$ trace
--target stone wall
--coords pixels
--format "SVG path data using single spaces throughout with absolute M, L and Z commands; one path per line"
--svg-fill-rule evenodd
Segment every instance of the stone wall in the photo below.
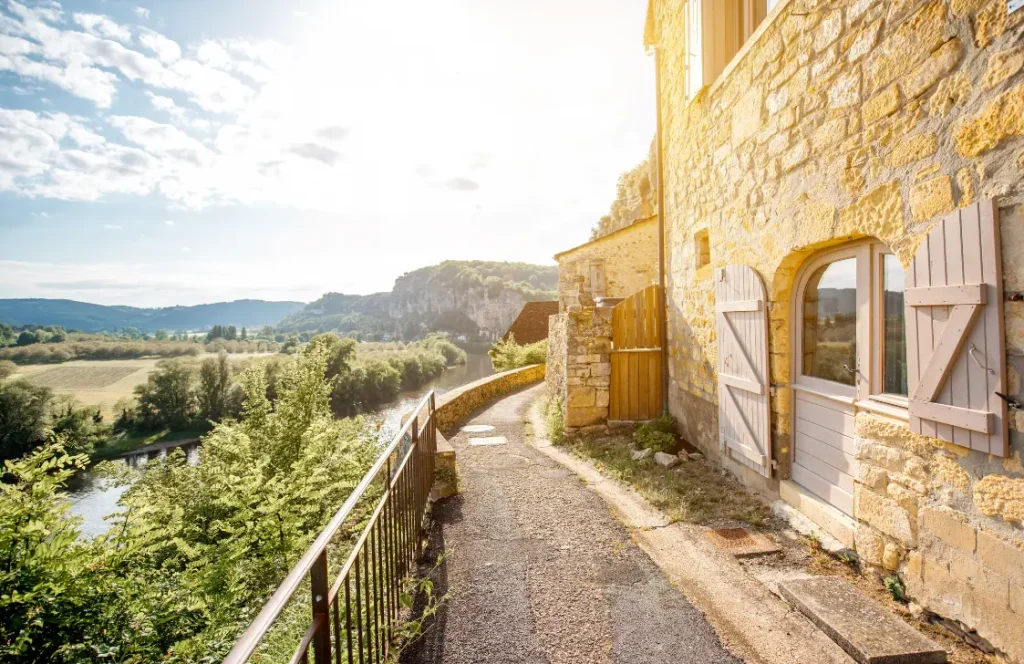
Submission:
M 1024 291 L 1024 13 L 1007 14 L 1007 0 L 783 0 L 719 80 L 688 101 L 683 90 L 683 17 L 677 1 L 651 0 L 662 65 L 670 405 L 691 442 L 718 458 L 715 305 L 710 269 L 697 270 L 695 234 L 709 231 L 712 267 L 747 263 L 761 274 L 769 293 L 773 455 L 781 464 L 774 480 L 762 480 L 726 459 L 721 461 L 756 489 L 778 496 L 780 479 L 787 478 L 790 449 L 791 291 L 800 265 L 821 249 L 866 236 L 886 243 L 907 267 L 924 236 L 942 215 L 980 199 L 995 199 L 1001 220 L 1010 393 L 1020 396 L 1024 351 L 1024 301 L 1010 295 Z M 917 603 L 966 626 L 1018 661 L 1024 661 L 1024 528 L 1023 415 L 1013 413 L 1010 456 L 1003 460 L 909 433 L 907 423 L 861 412 L 857 418 L 860 471 L 855 487 L 855 543 L 865 561 L 900 572 Z
M 544 379 L 546 365 L 538 364 L 495 374 L 478 380 L 446 393 L 437 399 L 435 406 L 435 414 L 438 430 L 449 432 L 456 428 L 463 420 L 476 410 L 499 398 Z
M 549 332 L 548 361 L 552 367 L 547 380 L 549 397 L 561 402 L 565 426 L 570 429 L 606 422 L 608 417 L 611 368 L 610 356 L 612 328 L 612 308 L 587 307 L 579 311 L 571 311 L 552 317 Z
M 546 393 L 548 400 L 560 403 L 564 406 L 566 397 L 566 372 L 568 341 L 567 336 L 568 314 L 562 313 L 549 317 L 549 323 L 546 372 L 545 376 L 546 386 Z
M 652 216 L 598 239 L 554 256 L 559 264 L 559 295 L 560 309 L 564 311 L 575 299 L 581 279 L 584 286 L 584 293 L 592 298 L 595 294 L 594 286 L 591 282 L 591 265 L 598 264 L 603 266 L 604 281 L 603 292 L 595 293 L 610 297 L 626 297 L 658 281 L 657 218 Z

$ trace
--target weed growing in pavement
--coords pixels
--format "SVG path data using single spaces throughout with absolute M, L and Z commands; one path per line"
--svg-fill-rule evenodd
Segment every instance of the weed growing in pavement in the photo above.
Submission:
M 558 444 L 564 441 L 565 434 L 564 429 L 564 419 L 561 404 L 556 400 L 548 400 L 542 406 L 542 411 L 544 414 L 544 422 L 548 440 L 553 443 Z
M 883 584 L 886 590 L 895 601 L 902 603 L 906 603 L 907 599 L 903 582 L 898 576 L 894 575 L 883 578 Z
M 399 603 L 403 611 L 410 616 L 396 627 L 387 657 L 387 664 L 398 664 L 403 653 L 420 639 L 429 629 L 435 616 L 449 597 L 447 593 L 438 597 L 432 577 L 445 561 L 449 552 L 442 552 L 438 557 L 432 569 L 420 578 L 408 577 L 402 580 L 399 595 Z M 411 617 L 418 599 L 422 600 L 422 608 L 416 611 L 416 618 Z

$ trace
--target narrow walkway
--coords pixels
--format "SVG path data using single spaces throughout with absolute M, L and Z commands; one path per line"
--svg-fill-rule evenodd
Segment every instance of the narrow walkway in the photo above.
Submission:
M 740 661 L 725 650 L 704 616 L 687 602 L 631 540 L 625 528 L 611 516 L 605 502 L 568 471 L 524 442 L 526 411 L 542 388 L 536 387 L 500 400 L 469 423 L 495 426 L 495 432 L 457 435 L 454 439 L 463 494 L 440 505 L 436 537 L 449 555 L 438 575 L 438 586 L 451 594 L 435 624 L 402 661 L 417 664 L 533 662 L 702 663 L 735 663 Z M 469 436 L 506 436 L 507 445 L 470 446 Z

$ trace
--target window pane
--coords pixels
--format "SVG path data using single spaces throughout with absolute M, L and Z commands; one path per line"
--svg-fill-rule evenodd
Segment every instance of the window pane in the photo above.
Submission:
M 857 262 L 856 257 L 833 262 L 818 269 L 811 276 L 804 291 L 803 352 L 802 374 L 854 386 L 854 374 L 852 370 L 856 365 L 857 294 L 856 290 Z
M 905 275 L 902 266 L 894 255 L 889 254 L 884 256 L 883 263 L 883 378 L 882 391 L 885 393 L 907 395 L 906 338 L 905 327 L 904 290 Z

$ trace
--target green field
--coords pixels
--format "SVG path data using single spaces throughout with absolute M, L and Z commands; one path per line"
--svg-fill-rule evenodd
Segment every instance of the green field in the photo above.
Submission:
M 58 365 L 42 364 L 19 366 L 12 379 L 23 378 L 34 384 L 51 388 L 56 394 L 69 394 L 82 404 L 99 407 L 104 416 L 114 417 L 114 404 L 121 398 L 133 398 L 135 387 L 144 383 L 163 358 L 147 358 L 119 360 L 75 360 Z M 269 354 L 232 354 L 228 356 L 231 361 L 239 361 Z M 211 354 L 195 358 L 215 357 Z

